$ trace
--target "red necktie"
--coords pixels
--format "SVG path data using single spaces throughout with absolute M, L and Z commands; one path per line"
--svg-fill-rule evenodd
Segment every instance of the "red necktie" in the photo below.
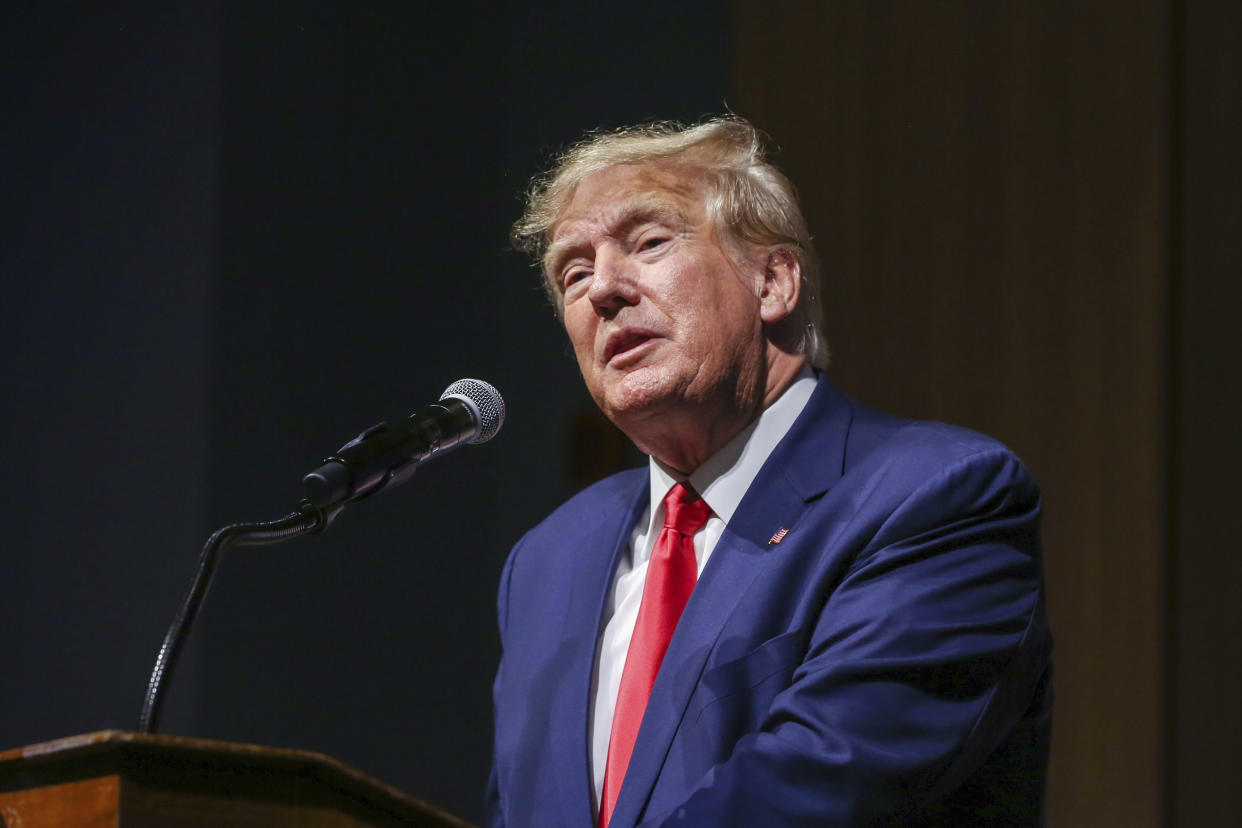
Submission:
M 606 828 L 612 816 L 653 684 L 679 618 L 696 583 L 697 569 L 693 538 L 712 514 L 710 507 L 690 488 L 678 482 L 663 500 L 666 512 L 664 527 L 654 547 L 646 575 L 638 616 L 623 670 L 611 728 L 606 767 L 600 805 L 599 828 Z

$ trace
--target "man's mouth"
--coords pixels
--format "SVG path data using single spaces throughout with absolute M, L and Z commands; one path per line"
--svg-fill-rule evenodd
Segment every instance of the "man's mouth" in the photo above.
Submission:
M 617 360 L 623 360 L 645 344 L 655 338 L 654 334 L 645 330 L 634 328 L 627 328 L 616 332 L 609 336 L 605 346 L 604 357 L 605 364 L 610 364 Z

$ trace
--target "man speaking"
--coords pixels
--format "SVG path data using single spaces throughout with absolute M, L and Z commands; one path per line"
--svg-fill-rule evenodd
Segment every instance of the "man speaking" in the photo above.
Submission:
M 495 749 L 488 804 L 490 824 L 512 826 L 1039 825 L 1050 730 L 1050 635 L 1046 624 L 1038 533 L 1040 495 L 1028 472 L 1006 448 L 979 434 L 941 424 L 898 420 L 866 409 L 845 396 L 827 376 L 814 253 L 792 186 L 764 157 L 752 126 L 731 116 L 687 128 L 662 123 L 592 136 L 569 150 L 533 187 L 514 241 L 538 260 L 590 393 L 602 410 L 650 459 L 647 467 L 609 477 L 572 498 L 516 544 L 502 573 L 498 604 L 503 656 L 495 684 Z

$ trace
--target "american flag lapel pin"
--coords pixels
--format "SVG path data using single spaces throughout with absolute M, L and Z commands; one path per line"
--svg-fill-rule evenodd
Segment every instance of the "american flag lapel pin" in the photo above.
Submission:
M 769 545 L 776 545 L 780 543 L 788 533 L 789 529 L 784 527 L 782 527 L 775 532 L 769 540 Z

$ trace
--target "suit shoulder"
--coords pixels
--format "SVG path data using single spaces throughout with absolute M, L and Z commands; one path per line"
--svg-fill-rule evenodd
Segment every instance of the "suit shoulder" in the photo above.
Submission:
M 594 522 L 602 511 L 607 513 L 617 509 L 629 509 L 639 489 L 645 486 L 649 473 L 645 466 L 614 474 L 592 484 L 569 498 L 532 529 L 532 533 L 547 527 L 561 527 L 567 523 L 572 523 L 586 515 Z
M 526 533 L 515 548 L 526 546 L 550 546 L 563 549 L 569 540 L 598 526 L 601 520 L 628 513 L 633 510 L 636 499 L 645 487 L 649 472 L 643 467 L 621 472 L 600 480 L 572 496 Z
M 847 447 L 846 465 L 850 466 L 876 456 L 902 456 L 917 460 L 949 462 L 975 455 L 1005 455 L 1017 458 L 1009 448 L 995 438 L 967 428 L 929 420 L 910 420 L 879 412 L 852 401 L 853 415 Z
M 970 429 L 933 421 L 905 420 L 871 411 L 859 406 L 851 429 L 845 461 L 846 473 L 864 476 L 880 475 L 892 483 L 902 482 L 901 488 L 911 492 L 936 479 L 957 481 L 959 486 L 965 477 L 1003 487 L 1023 498 L 1038 498 L 1038 486 L 1029 470 L 1011 449 L 994 438 Z
M 950 462 L 975 456 L 982 458 L 989 456 L 1005 456 L 1017 459 L 1015 454 L 999 440 L 968 428 L 932 421 L 907 421 L 892 434 L 890 449 L 919 456 L 924 454 Z
M 501 580 L 500 617 L 506 619 L 510 598 L 554 595 L 563 597 L 573 589 L 573 575 L 588 566 L 610 558 L 617 538 L 636 517 L 634 513 L 643 497 L 648 471 L 644 468 L 620 473 L 600 481 L 573 496 L 525 534 L 511 550 L 504 565 Z

